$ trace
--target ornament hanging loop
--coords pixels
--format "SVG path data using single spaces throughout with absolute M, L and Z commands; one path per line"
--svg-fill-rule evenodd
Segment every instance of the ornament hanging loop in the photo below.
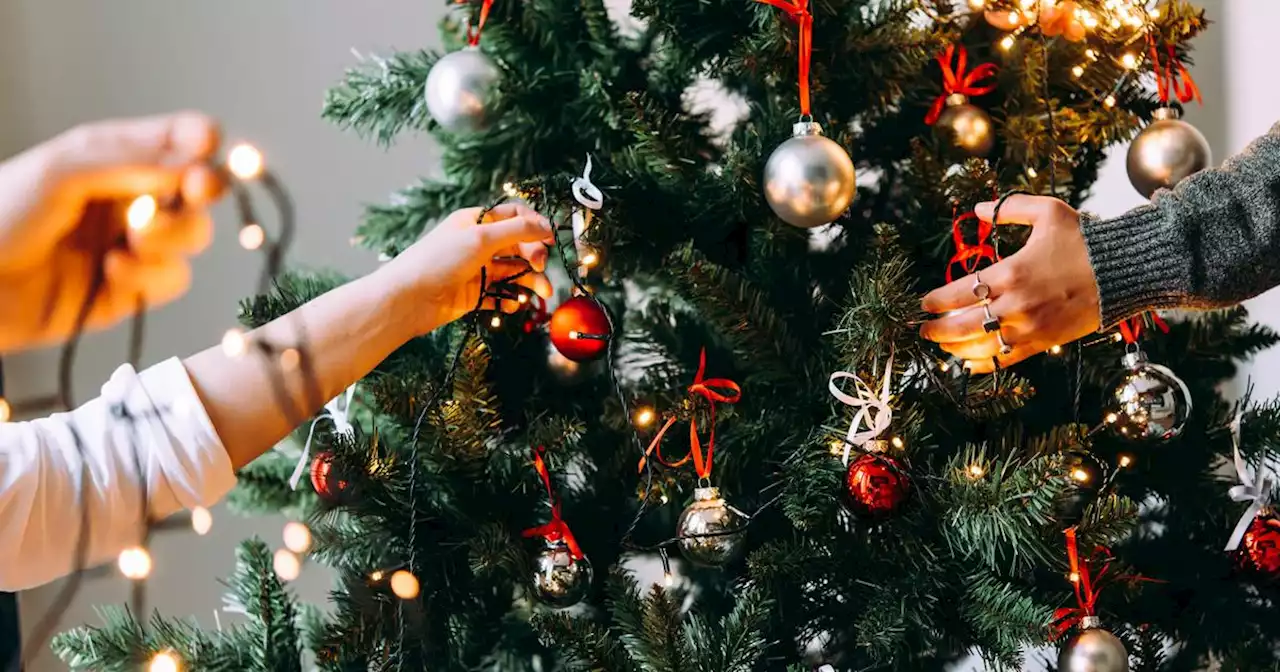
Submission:
M 881 434 L 889 428 L 892 422 L 893 411 L 890 405 L 891 395 L 890 385 L 893 366 L 893 356 L 890 354 L 881 385 L 881 389 L 878 394 L 856 374 L 844 371 L 838 371 L 831 374 L 829 381 L 829 391 L 839 402 L 856 409 L 848 430 L 842 442 L 843 448 L 842 463 L 847 466 L 851 449 L 856 446 L 861 452 L 871 452 L 873 445 Z M 847 393 L 840 389 L 838 381 L 851 378 L 855 383 L 856 397 Z M 859 431 L 864 423 L 869 427 L 866 431 Z
M 799 51 L 798 66 L 799 100 L 802 122 L 805 117 L 812 119 L 810 104 L 810 76 L 812 49 L 812 34 L 813 18 L 809 8 L 809 0 L 756 0 L 756 1 L 776 7 L 785 12 L 799 26 Z
M 1266 467 L 1265 458 L 1261 460 L 1251 477 L 1247 464 L 1240 451 L 1240 436 L 1242 420 L 1242 413 L 1238 411 L 1231 425 L 1231 430 L 1233 445 L 1233 463 L 1240 483 L 1230 488 L 1228 492 L 1230 498 L 1236 502 L 1251 502 L 1239 520 L 1224 550 L 1229 552 L 1237 550 L 1254 519 L 1270 509 L 1274 480 Z

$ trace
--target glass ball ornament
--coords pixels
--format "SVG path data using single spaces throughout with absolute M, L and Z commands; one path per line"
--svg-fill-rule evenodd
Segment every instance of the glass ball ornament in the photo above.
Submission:
M 693 502 L 681 513 L 677 525 L 677 533 L 683 556 L 696 565 L 716 567 L 725 565 L 738 557 L 745 545 L 745 526 L 749 517 L 723 500 L 718 487 L 700 487 L 695 489 Z
M 1112 633 L 1102 628 L 1098 617 L 1090 616 L 1082 619 L 1079 631 L 1065 643 L 1059 655 L 1058 664 L 1058 672 L 1129 672 L 1129 656 L 1122 642 Z
M 1176 437 L 1181 433 L 1192 410 L 1192 399 L 1186 384 L 1172 371 L 1166 367 L 1149 362 L 1143 352 L 1135 351 L 1125 355 L 1123 362 L 1125 370 L 1113 387 L 1105 420 L 1113 434 L 1134 441 L 1165 441 Z
M 882 519 L 896 513 L 912 492 L 910 480 L 897 459 L 881 454 L 863 454 L 849 464 L 846 479 L 846 492 L 850 508 L 858 516 L 870 519 Z
M 854 165 L 848 153 L 841 145 L 822 135 L 821 125 L 811 122 L 800 122 L 793 126 L 793 136 L 777 147 L 767 161 L 764 171 L 764 193 L 770 208 L 783 221 L 800 228 L 812 228 L 830 223 L 842 215 L 849 207 L 856 195 L 856 178 Z
M 1265 510 L 1256 516 L 1242 538 L 1238 552 L 1242 562 L 1248 569 L 1272 578 L 1280 578 L 1280 518 L 1273 512 Z
M 468 47 L 448 54 L 438 60 L 428 74 L 425 86 L 425 100 L 428 111 L 432 118 L 446 130 L 453 133 L 472 133 L 486 129 L 491 121 L 491 95 L 498 82 L 500 71 L 489 56 L 476 47 Z
M 553 312 L 549 326 L 550 337 L 553 345 L 560 354 L 573 362 L 585 362 L 597 359 L 605 354 L 608 348 L 611 331 L 610 321 L 603 307 L 594 299 L 583 296 L 577 296 L 565 301 Z
M 310 474 L 311 481 L 315 491 L 321 498 L 331 502 L 337 501 L 349 488 L 348 482 L 335 473 L 334 454 L 329 451 L 322 451 L 316 455 L 312 463 Z
M 1172 187 L 1185 178 L 1209 167 L 1212 163 L 1212 150 L 1205 136 L 1195 127 L 1179 118 L 1177 110 L 1168 107 L 1156 110 L 1153 115 L 1153 121 L 1136 136 L 1129 147 L 1126 160 L 1126 167 L 1129 178 L 1135 189 L 1146 198 L 1150 198 L 1158 189 Z
M 985 157 L 990 153 L 994 145 L 994 136 L 992 120 L 986 111 L 969 103 L 967 97 L 961 94 L 953 94 L 947 98 L 946 106 L 938 117 L 934 125 L 935 132 L 953 149 L 969 157 Z
M 591 586 L 593 578 L 593 570 L 589 560 L 585 557 L 575 559 L 569 547 L 562 539 L 546 539 L 546 546 L 537 556 L 532 584 L 537 598 L 541 603 L 557 609 L 562 609 L 575 605 L 585 597 Z

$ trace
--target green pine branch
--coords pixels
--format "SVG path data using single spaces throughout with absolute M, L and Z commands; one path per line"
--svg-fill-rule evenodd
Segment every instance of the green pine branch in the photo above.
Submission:
M 360 64 L 347 70 L 343 82 L 326 92 L 322 116 L 345 130 L 351 130 L 364 137 L 374 138 L 380 144 L 386 146 L 405 130 L 429 130 L 432 121 L 426 110 L 423 91 L 427 75 L 438 58 L 436 54 L 423 51 L 396 54 L 388 58 L 371 55 Z

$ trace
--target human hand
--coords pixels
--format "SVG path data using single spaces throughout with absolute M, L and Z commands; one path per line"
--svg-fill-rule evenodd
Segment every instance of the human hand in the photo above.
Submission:
M 960 311 L 925 323 L 920 331 L 924 338 L 940 343 L 943 350 L 965 361 L 972 372 L 985 373 L 993 371 L 993 357 L 997 357 L 1001 367 L 1012 365 L 1053 346 L 1072 342 L 1100 328 L 1099 294 L 1077 212 L 1061 200 L 1045 197 L 1017 195 L 1008 198 L 999 211 L 1004 220 L 995 224 L 1025 224 L 1034 227 L 1023 249 L 972 276 L 961 278 L 924 296 L 922 310 L 936 314 Z M 1009 355 L 999 355 L 1000 347 L 995 334 L 983 331 L 984 313 L 973 290 L 978 276 L 990 289 L 990 311 L 1000 322 L 1002 337 L 1013 348 Z M 974 211 L 982 221 L 993 221 L 995 202 L 980 203 Z
M 222 185 L 217 172 L 206 163 L 218 145 L 218 127 L 208 118 L 191 112 L 148 118 L 101 122 L 78 127 L 0 164 L 0 316 L 0 352 L 61 341 L 72 335 L 101 264 L 101 286 L 85 317 L 85 328 L 107 328 L 134 312 L 140 303 L 153 308 L 184 294 L 190 283 L 189 257 L 204 250 L 213 234 L 206 207 L 220 194 Z M 135 229 L 125 225 L 127 208 L 143 194 L 177 205 L 159 210 L 148 224 Z
M 440 222 L 425 236 L 385 265 L 375 274 L 392 291 L 405 294 L 413 307 L 413 332 L 420 335 L 453 321 L 476 309 L 512 312 L 521 306 L 520 300 L 487 298 L 480 304 L 480 274 L 484 267 L 486 286 L 491 291 L 505 278 L 520 276 L 509 282 L 524 288 L 518 292 L 532 291 L 546 299 L 552 295 L 552 286 L 544 274 L 548 257 L 547 245 L 555 241 L 550 221 L 523 204 L 507 203 L 486 212 L 483 223 L 477 223 L 482 209 L 472 208 L 456 211 Z

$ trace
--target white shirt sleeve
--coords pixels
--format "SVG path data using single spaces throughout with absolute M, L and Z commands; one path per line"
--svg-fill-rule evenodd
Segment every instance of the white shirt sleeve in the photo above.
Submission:
M 203 407 L 180 360 L 175 357 L 138 374 L 131 366 L 121 366 L 102 388 L 101 396 L 70 412 L 28 422 L 0 423 L 0 591 L 17 591 L 43 584 L 76 570 L 77 543 L 81 539 L 82 519 L 87 525 L 86 568 L 114 559 L 121 550 L 140 542 L 142 531 L 142 502 L 145 495 L 148 515 L 154 521 L 186 508 L 211 505 L 228 493 L 235 481 L 230 460 Z

